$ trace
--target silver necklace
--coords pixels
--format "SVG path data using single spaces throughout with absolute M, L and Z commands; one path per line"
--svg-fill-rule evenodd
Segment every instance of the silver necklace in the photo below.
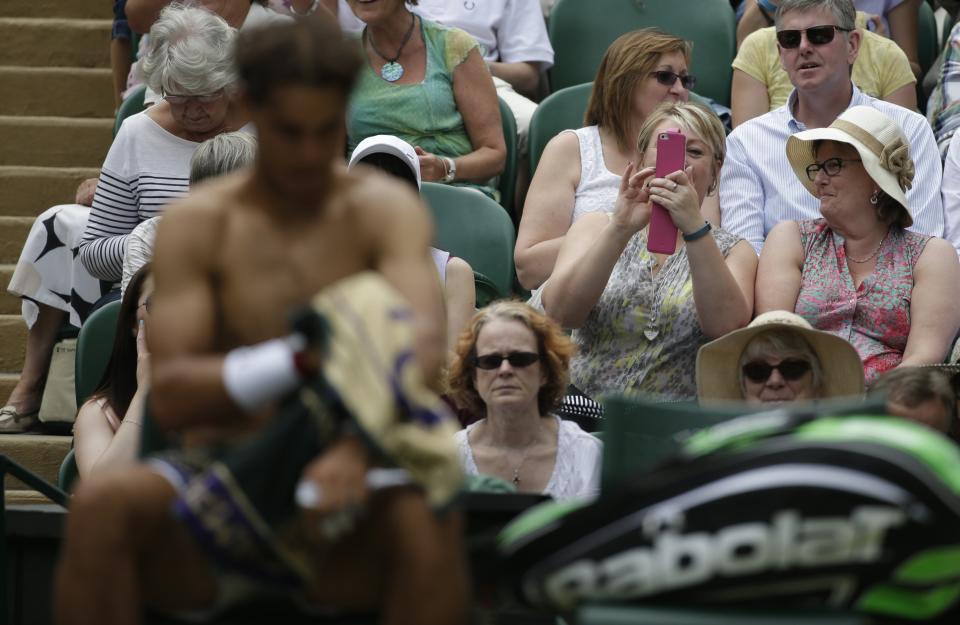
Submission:
M 851 256 L 847 253 L 846 259 L 854 263 L 861 264 L 866 263 L 876 257 L 881 249 L 884 242 L 889 233 L 889 229 L 885 234 L 877 248 L 867 258 L 863 259 L 856 259 Z M 845 252 L 847 247 L 844 244 Z
M 383 54 L 376 46 L 372 38 L 367 33 L 366 27 L 363 34 L 370 44 L 375 53 L 382 58 L 385 62 L 380 71 L 381 78 L 389 82 L 395 82 L 403 76 L 405 69 L 398 61 L 404 48 L 410 39 L 416 23 L 416 16 L 411 12 L 411 23 L 394 57 L 390 58 Z
M 532 446 L 536 439 L 540 429 L 539 423 L 536 430 L 527 444 L 521 457 L 520 461 L 514 469 L 513 472 L 512 482 L 514 487 L 518 487 L 521 481 L 520 476 L 520 472 L 526 460 Z

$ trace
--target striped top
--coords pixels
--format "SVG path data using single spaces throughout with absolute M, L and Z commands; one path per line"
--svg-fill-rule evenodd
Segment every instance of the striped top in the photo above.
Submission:
M 792 111 L 797 95 L 795 89 L 784 106 L 741 124 L 727 137 L 727 154 L 721 171 L 720 184 L 721 222 L 724 229 L 748 240 L 758 253 L 768 232 L 780 221 L 820 218 L 819 201 L 799 181 L 787 158 L 785 148 L 788 136 L 807 129 L 805 125 L 794 118 Z M 863 93 L 854 84 L 850 106 L 872 106 L 897 122 L 907 138 L 916 169 L 913 187 L 906 194 L 914 222 L 911 231 L 945 238 L 960 251 L 960 229 L 945 234 L 944 212 L 940 195 L 941 181 L 941 166 L 938 149 L 930 126 L 924 117 L 903 107 L 873 98 Z
M 121 279 L 127 236 L 140 222 L 160 214 L 169 202 L 184 195 L 189 191 L 190 160 L 199 143 L 180 138 L 168 132 L 143 112 L 126 119 L 112 144 L 102 168 L 87 226 L 80 247 L 80 259 L 87 271 L 100 280 L 118 283 Z

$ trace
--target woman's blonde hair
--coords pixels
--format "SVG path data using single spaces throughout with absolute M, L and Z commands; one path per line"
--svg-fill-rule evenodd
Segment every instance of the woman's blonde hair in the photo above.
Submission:
M 723 124 L 717 115 L 711 110 L 699 104 L 690 102 L 663 102 L 648 117 L 639 131 L 637 142 L 637 150 L 642 155 L 654 140 L 655 130 L 665 121 L 674 121 L 697 135 L 709 147 L 713 154 L 713 158 L 715 185 L 725 156 L 726 136 Z
M 631 120 L 633 107 L 633 95 L 637 86 L 647 79 L 657 66 L 662 55 L 678 52 L 682 54 L 686 62 L 690 63 L 691 45 L 682 39 L 654 28 L 646 28 L 623 34 L 611 44 L 604 55 L 596 75 L 584 119 L 584 126 L 596 125 L 611 130 L 616 138 L 621 149 L 628 149 L 632 140 Z
M 448 387 L 451 396 L 458 406 L 477 416 L 486 415 L 485 403 L 475 388 L 476 365 L 476 342 L 482 328 L 493 319 L 515 320 L 526 326 L 536 337 L 542 370 L 546 381 L 538 392 L 538 408 L 542 417 L 558 406 L 565 394 L 568 383 L 569 364 L 575 350 L 574 344 L 555 321 L 525 303 L 518 301 L 499 301 L 478 311 L 460 336 L 455 352 L 455 358 L 448 372 Z

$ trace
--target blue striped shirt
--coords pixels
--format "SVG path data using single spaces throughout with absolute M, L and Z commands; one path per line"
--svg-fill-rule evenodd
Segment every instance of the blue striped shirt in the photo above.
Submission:
M 727 137 L 727 152 L 720 178 L 721 223 L 723 228 L 748 240 L 759 254 L 768 232 L 780 221 L 820 218 L 819 200 L 810 193 L 797 178 L 786 156 L 786 143 L 789 136 L 807 128 L 793 117 L 792 109 L 798 95 L 795 89 L 784 106 L 741 124 Z M 871 106 L 887 115 L 899 124 L 908 140 L 916 171 L 912 188 L 906 193 L 913 220 L 910 230 L 944 238 L 945 222 L 941 193 L 941 166 L 939 152 L 930 126 L 924 117 L 913 111 L 866 95 L 854 85 L 849 107 L 861 105 Z M 949 241 L 960 251 L 960 231 Z

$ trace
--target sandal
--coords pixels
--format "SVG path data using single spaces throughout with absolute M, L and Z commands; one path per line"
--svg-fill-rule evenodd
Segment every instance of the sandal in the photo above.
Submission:
M 19 413 L 13 405 L 7 405 L 0 409 L 0 433 L 20 433 L 26 431 L 35 425 L 38 421 L 39 410 L 24 414 Z

